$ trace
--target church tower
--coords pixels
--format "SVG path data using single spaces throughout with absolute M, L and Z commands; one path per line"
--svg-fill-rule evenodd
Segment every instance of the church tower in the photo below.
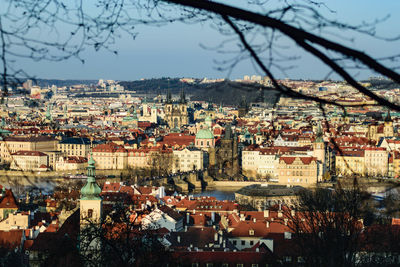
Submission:
M 393 121 L 390 114 L 390 111 L 388 111 L 387 115 L 384 122 L 384 137 L 392 137 L 394 136 Z
M 95 175 L 95 163 L 92 153 L 88 162 L 87 173 L 87 179 L 86 184 L 82 187 L 81 191 L 80 204 L 80 223 L 81 229 L 90 224 L 100 224 L 102 216 L 102 198 L 100 197 L 101 189 L 96 182 Z
M 313 156 L 317 158 L 320 162 L 324 164 L 325 162 L 325 144 L 323 138 L 323 132 L 320 124 L 319 123 L 316 134 L 316 138 L 313 144 Z
M 158 123 L 157 107 L 156 107 L 155 103 L 154 103 L 151 109 L 151 122 L 154 123 Z
M 48 103 L 46 112 L 45 117 L 45 119 L 47 123 L 50 123 L 52 121 L 51 108 L 50 103 L 49 105 Z
M 185 98 L 185 94 L 183 90 L 181 90 L 179 102 L 173 102 L 171 98 L 171 94 L 168 90 L 165 107 L 164 113 L 165 111 L 165 116 L 164 118 L 167 123 L 172 130 L 172 128 L 179 129 L 183 125 L 187 125 L 188 123 L 188 119 L 187 102 Z

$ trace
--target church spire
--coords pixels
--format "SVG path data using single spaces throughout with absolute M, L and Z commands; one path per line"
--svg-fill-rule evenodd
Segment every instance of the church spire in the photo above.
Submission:
M 388 109 L 387 114 L 385 118 L 385 122 L 392 122 L 392 119 L 390 113 L 390 109 L 389 111 Z
M 100 193 L 101 193 L 101 189 L 96 182 L 95 175 L 95 161 L 94 161 L 92 153 L 91 152 L 90 157 L 90 158 L 88 162 L 87 173 L 87 180 L 85 185 L 81 190 L 81 200 L 101 200 Z
M 323 133 L 322 129 L 321 124 L 318 124 L 318 127 L 316 133 L 316 137 L 315 141 L 317 144 L 317 142 L 319 143 L 324 142 L 323 137 Z
M 180 103 L 184 104 L 185 103 L 186 103 L 185 93 L 182 87 L 180 94 Z
M 166 103 L 168 104 L 172 103 L 172 99 L 170 90 L 168 88 L 166 99 Z

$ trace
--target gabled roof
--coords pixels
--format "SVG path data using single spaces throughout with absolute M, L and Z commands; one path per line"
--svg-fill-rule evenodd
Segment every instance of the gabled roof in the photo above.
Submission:
M 0 209 L 18 209 L 18 206 L 15 198 L 11 190 L 12 189 L 6 189 L 5 195 L 1 201 L 0 204 Z
M 280 161 L 284 161 L 287 164 L 293 164 L 293 162 L 297 159 L 295 158 L 299 158 L 303 164 L 308 165 L 311 163 L 316 161 L 318 159 L 314 157 L 299 157 L 291 156 L 293 157 L 287 156 L 282 156 L 280 159 Z
M 176 221 L 178 221 L 184 218 L 183 217 L 183 216 L 171 208 L 167 206 L 164 205 L 164 206 L 159 207 L 159 211 L 160 210 L 172 218 Z

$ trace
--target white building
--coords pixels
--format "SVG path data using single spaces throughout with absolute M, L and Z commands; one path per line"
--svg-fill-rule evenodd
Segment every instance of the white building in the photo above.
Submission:
M 33 171 L 46 170 L 48 167 L 48 155 L 42 152 L 38 151 L 19 151 L 12 154 L 13 160 L 10 167 L 12 170 Z
M 284 146 L 295 147 L 299 146 L 299 142 L 298 141 L 297 136 L 285 135 L 278 135 L 278 136 L 274 141 L 274 146 Z
M 186 147 L 186 148 L 179 150 L 175 150 L 173 151 L 174 161 L 175 161 L 173 165 L 173 172 L 182 171 L 184 172 L 194 170 L 199 170 L 203 169 L 204 163 L 204 152 L 201 150 L 197 148 Z
M 177 212 L 170 208 L 166 206 L 162 206 L 153 210 L 152 212 L 142 219 L 142 225 L 144 229 L 158 229 L 165 228 L 169 230 L 170 232 L 174 231 L 175 232 L 183 230 L 183 216 Z
M 272 178 L 277 176 L 275 171 L 277 166 L 279 162 L 279 158 L 277 155 L 277 150 L 273 149 L 257 148 L 255 149 L 249 148 L 242 151 L 242 169 L 245 174 L 253 176 L 258 175 L 264 176 L 268 176 Z

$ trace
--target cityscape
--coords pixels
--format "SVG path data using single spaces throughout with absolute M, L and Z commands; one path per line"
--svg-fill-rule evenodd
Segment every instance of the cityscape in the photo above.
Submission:
M 398 225 L 399 212 L 390 205 L 398 205 L 398 182 L 400 171 L 399 113 L 372 104 L 372 100 L 355 91 L 344 82 L 280 80 L 296 90 L 341 103 L 350 103 L 344 109 L 326 105 L 323 111 L 311 101 L 280 96 L 276 103 L 267 103 L 264 90 L 257 90 L 255 101 L 247 103 L 245 98 L 236 105 L 225 105 L 202 100 L 193 101 L 183 89 L 174 95 L 169 88 L 158 94 L 148 94 L 126 89 L 117 81 L 100 79 L 96 84 L 74 84 L 70 86 L 38 86 L 28 79 L 20 87 L 10 88 L 1 111 L 1 178 L 2 190 L 0 232 L 2 243 L 18 252 L 22 260 L 30 266 L 41 266 L 55 257 L 53 249 L 71 243 L 80 247 L 91 260 L 99 260 L 104 251 L 102 238 L 123 242 L 127 230 L 132 243 L 142 242 L 130 236 L 138 230 L 155 236 L 158 243 L 166 252 L 154 258 L 154 265 L 161 264 L 166 256 L 171 263 L 195 266 L 216 263 L 226 266 L 259 266 L 283 264 L 304 264 L 303 252 L 294 245 L 301 231 L 312 234 L 308 224 L 315 221 L 304 220 L 304 210 L 296 210 L 305 190 L 364 190 L 369 194 L 368 211 L 381 215 L 381 227 L 389 227 L 391 235 Z M 360 234 L 375 233 L 376 221 L 352 217 L 349 225 L 341 225 Z M 239 84 L 269 86 L 271 81 L 267 78 L 253 75 L 234 81 Z M 398 101 L 400 89 L 372 89 L 384 98 Z M 103 237 L 84 235 L 84 227 L 99 225 L 107 228 Z M 219 84 L 228 82 L 223 79 L 215 80 L 180 78 L 179 83 Z M 391 83 L 374 78 L 364 82 L 368 87 L 376 88 L 383 83 L 387 86 Z M 79 251 L 71 249 L 64 257 L 77 265 Z M 374 248 L 365 249 L 361 244 L 355 252 L 361 260 L 363 253 L 375 253 Z M 118 246 L 126 260 L 134 252 Z M 396 253 L 388 244 L 384 253 Z M 391 257 L 391 263 L 396 264 L 396 257 Z M 334 220 L 336 215 L 331 215 L 326 219 Z M 357 179 L 357 189 L 352 180 Z
M 273 267 L 288 266 L 311 267 L 400 267 L 400 90 L 399 17 L 393 12 L 400 9 L 400 1 L 320 1 L 300 0 L 286 1 L 136 0 L 70 1 L 5 0 L 0 2 L 0 267 Z

